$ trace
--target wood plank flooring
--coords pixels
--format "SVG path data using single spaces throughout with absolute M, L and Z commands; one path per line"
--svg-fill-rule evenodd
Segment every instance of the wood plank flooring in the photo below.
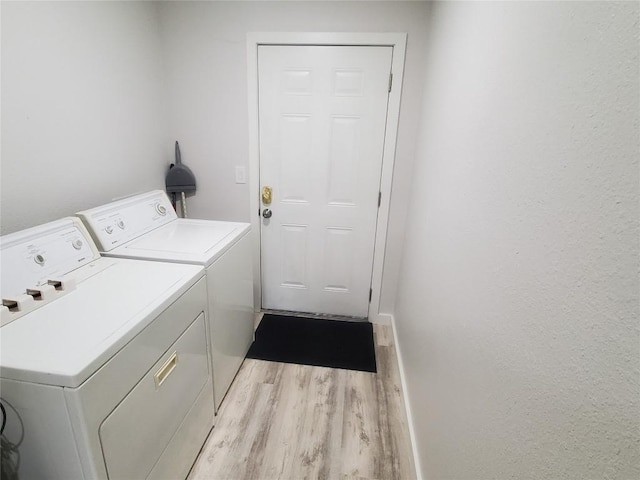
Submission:
M 203 479 L 220 480 L 297 480 L 301 479 L 372 480 L 410 479 L 416 478 L 391 327 L 374 324 L 374 336 L 376 347 L 377 374 L 355 371 L 246 359 L 222 405 L 214 427 L 189 476 L 189 480 Z

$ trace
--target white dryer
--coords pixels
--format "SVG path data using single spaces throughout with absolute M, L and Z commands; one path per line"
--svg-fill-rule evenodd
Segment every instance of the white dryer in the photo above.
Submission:
M 20 479 L 124 479 L 185 478 L 214 423 L 212 381 L 205 337 L 207 315 L 206 286 L 203 267 L 100 257 L 87 231 L 78 218 L 68 218 L 1 237 L 0 242 L 2 257 L 0 352 L 0 400 L 6 413 L 3 435 L 3 457 L 16 462 Z
M 211 352 L 215 405 L 217 411 L 254 338 L 253 279 L 251 253 L 250 224 L 230 222 L 178 218 L 166 194 L 162 191 L 156 190 L 78 213 L 104 256 L 201 265 L 206 271 L 209 313 L 208 335 Z

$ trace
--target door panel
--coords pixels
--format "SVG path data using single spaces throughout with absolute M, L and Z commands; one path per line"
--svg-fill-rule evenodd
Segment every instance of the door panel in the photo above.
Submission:
M 350 268 L 350 260 L 349 253 L 353 251 L 355 246 L 353 229 L 347 228 L 328 227 L 326 230 L 325 243 L 325 261 L 323 267 L 324 272 L 323 281 L 324 289 L 328 291 L 341 292 L 347 294 L 350 292 L 352 283 L 352 268 Z
M 307 246 L 309 242 L 308 237 L 309 229 L 307 225 L 292 225 L 282 224 L 281 229 L 282 241 L 281 243 L 283 251 L 288 253 L 285 255 L 279 255 L 282 260 L 280 284 L 286 288 L 308 288 L 307 275 L 307 269 L 306 269 L 308 254 Z
M 357 161 L 360 156 L 358 151 L 359 141 L 360 119 L 352 117 L 332 117 L 331 122 L 330 153 L 328 169 L 328 189 L 327 198 L 329 205 L 356 206 L 354 197 L 357 191 Z
M 393 47 L 309 46 L 260 46 L 258 50 L 260 155 L 260 186 L 273 186 L 273 203 L 261 207 L 272 210 L 272 217 L 261 220 L 262 307 L 268 309 L 367 317 L 374 248 L 388 96 L 388 85 Z
M 281 202 L 309 202 L 307 197 L 312 181 L 310 177 L 312 156 L 310 150 L 312 135 L 311 117 L 307 115 L 282 115 L 280 129 L 280 161 L 278 166 L 280 173 L 280 182 Z

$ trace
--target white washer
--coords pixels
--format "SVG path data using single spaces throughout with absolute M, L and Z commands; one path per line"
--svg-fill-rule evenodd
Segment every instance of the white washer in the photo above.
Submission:
M 99 250 L 104 256 L 203 265 L 206 271 L 209 312 L 209 341 L 211 352 L 215 405 L 217 411 L 254 338 L 253 282 L 251 254 L 250 224 L 178 218 L 166 194 L 162 191 L 156 190 L 78 213 L 96 242 Z
M 205 337 L 207 315 L 206 286 L 203 267 L 101 257 L 82 223 L 76 218 L 68 218 L 2 237 L 2 327 L 0 331 L 0 397 L 7 414 L 3 436 L 14 445 L 20 459 L 18 478 L 81 479 L 185 478 L 214 423 L 212 381 Z

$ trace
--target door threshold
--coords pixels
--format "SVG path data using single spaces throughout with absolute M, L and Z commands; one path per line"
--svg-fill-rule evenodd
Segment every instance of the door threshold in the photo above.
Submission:
M 308 318 L 312 318 L 330 320 L 344 321 L 351 322 L 368 322 L 368 318 L 366 317 L 343 316 L 339 315 L 325 314 L 320 313 L 298 312 L 293 311 L 277 310 L 263 309 L 260 311 L 264 314 L 268 314 L 286 316 L 294 316 Z

